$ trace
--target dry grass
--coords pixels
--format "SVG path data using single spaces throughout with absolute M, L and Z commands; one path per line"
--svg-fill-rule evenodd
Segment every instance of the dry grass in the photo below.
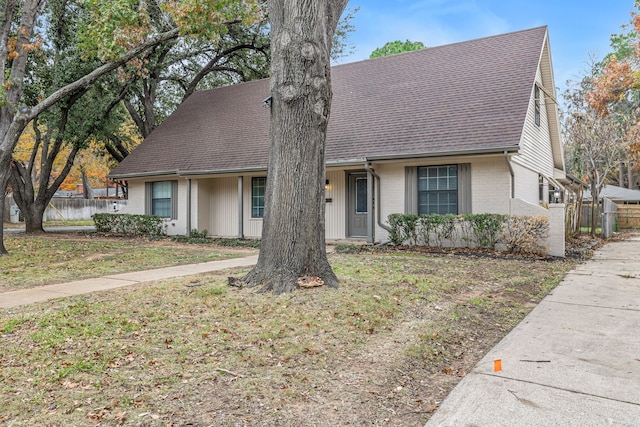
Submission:
M 16 426 L 49 425 L 159 425 L 274 426 L 379 425 L 422 426 L 459 379 L 536 304 L 538 300 L 558 283 L 573 263 L 424 254 L 330 254 L 330 260 L 341 281 L 340 289 L 313 288 L 278 297 L 227 287 L 227 276 L 244 274 L 244 270 L 228 271 L 55 301 L 11 310 L 0 311 L 0 423 Z
M 0 257 L 0 292 L 27 288 L 68 281 L 160 267 L 201 262 L 245 256 L 249 253 L 256 253 L 252 250 L 222 247 L 211 245 L 201 245 L 179 244 L 168 239 L 150 240 L 144 237 L 136 238 L 109 237 L 101 236 L 91 233 L 49 233 L 30 237 L 23 234 L 9 234 L 5 236 L 5 245 L 10 255 Z

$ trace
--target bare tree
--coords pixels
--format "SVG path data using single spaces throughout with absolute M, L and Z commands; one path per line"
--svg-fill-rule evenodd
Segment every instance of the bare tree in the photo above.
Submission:
M 336 27 L 348 0 L 289 1 L 272 0 L 268 2 L 271 29 L 271 110 L 270 147 L 261 248 L 257 266 L 243 279 L 251 286 L 262 286 L 262 291 L 271 291 L 277 294 L 295 290 L 297 279 L 304 276 L 319 278 L 328 286 L 337 287 L 338 281 L 326 257 L 325 240 L 325 143 L 332 96 L 330 70 L 331 42 Z
M 592 201 L 591 210 L 591 234 L 595 236 L 596 226 L 596 209 L 600 196 L 601 189 L 604 185 L 609 174 L 618 164 L 621 154 L 625 150 L 627 129 L 622 119 L 614 114 L 603 116 L 585 102 L 583 89 L 580 89 L 564 94 L 569 106 L 564 116 L 563 125 L 569 167 L 573 173 L 587 181 L 591 192 Z

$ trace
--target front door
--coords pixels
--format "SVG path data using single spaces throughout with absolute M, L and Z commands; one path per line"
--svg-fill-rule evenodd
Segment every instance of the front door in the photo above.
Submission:
M 368 211 L 368 186 L 366 173 L 352 173 L 348 175 L 348 185 L 349 189 L 348 194 L 348 237 L 367 237 Z

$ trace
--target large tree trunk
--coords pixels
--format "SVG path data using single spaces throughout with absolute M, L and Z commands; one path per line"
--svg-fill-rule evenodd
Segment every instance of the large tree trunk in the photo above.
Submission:
M 295 290 L 298 277 L 304 276 L 319 277 L 328 286 L 337 287 L 338 281 L 330 266 L 326 256 L 325 240 L 325 142 L 331 102 L 330 57 L 331 40 L 340 16 L 348 0 L 289 1 L 271 0 L 269 4 L 272 50 L 271 75 L 271 116 L 269 160 L 261 248 L 257 265 L 244 279 L 251 286 L 262 286 L 262 290 L 278 294 Z
M 43 226 L 43 219 L 44 215 L 47 205 L 37 202 L 37 201 L 29 205 L 29 209 L 22 212 L 25 222 L 25 233 L 30 234 L 40 234 L 45 232 Z

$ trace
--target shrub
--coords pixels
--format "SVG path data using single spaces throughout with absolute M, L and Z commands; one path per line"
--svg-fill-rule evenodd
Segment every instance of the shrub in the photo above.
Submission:
M 427 215 L 401 214 L 396 213 L 388 216 L 388 221 L 391 230 L 389 234 L 390 241 L 395 245 L 410 244 L 422 244 L 428 246 L 442 246 L 447 241 L 453 242 L 458 238 L 468 245 L 495 249 L 497 244 L 503 243 L 509 252 L 538 253 L 544 253 L 546 248 L 542 244 L 549 232 L 548 217 L 520 216 L 513 216 L 498 214 L 466 214 L 459 216 L 451 214 L 445 215 L 431 214 Z
M 207 238 L 208 234 L 208 230 L 199 231 L 198 229 L 192 229 L 190 232 L 189 237 L 198 239 L 202 239 Z
M 388 220 L 390 227 L 389 238 L 391 242 L 395 245 L 402 245 L 407 238 L 403 231 L 405 227 L 403 225 L 405 215 L 397 213 L 388 215 Z
M 473 242 L 476 246 L 481 247 L 495 248 L 496 243 L 498 243 L 501 232 L 505 226 L 509 215 L 493 214 L 486 213 L 484 214 L 466 214 L 462 216 L 470 229 L 471 236 L 465 236 L 469 241 Z
M 523 253 L 540 254 L 548 252 L 542 242 L 549 234 L 549 219 L 545 216 L 510 216 L 506 222 L 506 226 L 503 231 L 501 238 L 506 245 L 508 251 L 516 253 Z
M 150 215 L 117 214 L 109 213 L 99 213 L 91 216 L 96 226 L 96 230 L 100 232 L 109 232 L 127 234 L 138 234 L 153 235 L 157 236 L 166 235 L 166 226 L 162 218 L 158 216 Z

